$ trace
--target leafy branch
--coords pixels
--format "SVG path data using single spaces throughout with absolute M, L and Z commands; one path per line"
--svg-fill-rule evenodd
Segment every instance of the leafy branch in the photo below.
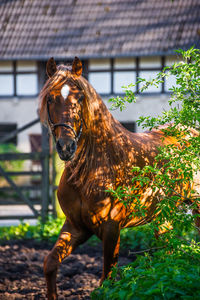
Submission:
M 187 227 L 192 227 L 191 224 L 195 217 L 188 217 L 187 212 L 188 208 L 191 209 L 200 208 L 200 197 L 198 194 L 197 186 L 193 186 L 194 179 L 197 175 L 200 168 L 200 136 L 198 132 L 200 125 L 200 50 L 192 48 L 187 51 L 178 50 L 182 56 L 182 60 L 169 67 L 164 68 L 155 78 L 149 81 L 140 78 L 135 85 L 130 84 L 126 89 L 125 93 L 125 97 L 118 97 L 109 101 L 112 101 L 112 108 L 118 108 L 122 111 L 125 107 L 126 103 L 136 102 L 136 97 L 131 88 L 139 84 L 141 93 L 152 85 L 158 86 L 166 78 L 172 76 L 176 76 L 176 83 L 171 90 L 172 94 L 169 100 L 170 110 L 162 112 L 162 115 L 155 117 L 147 117 L 141 116 L 137 122 L 142 128 L 156 129 L 163 125 L 167 124 L 169 125 L 161 128 L 163 135 L 163 139 L 169 136 L 175 139 L 176 143 L 163 146 L 159 148 L 159 152 L 153 165 L 146 166 L 142 169 L 138 168 L 133 168 L 133 177 L 131 187 L 119 187 L 115 190 L 110 190 L 113 196 L 123 202 L 124 204 L 131 212 L 131 217 L 146 217 L 146 205 L 141 203 L 141 195 L 145 189 L 151 188 L 157 198 L 157 205 L 155 211 L 156 221 L 158 228 L 167 221 L 173 223 L 174 230 L 172 231 L 170 240 L 175 244 L 177 243 L 176 237 L 183 227 L 180 223 Z

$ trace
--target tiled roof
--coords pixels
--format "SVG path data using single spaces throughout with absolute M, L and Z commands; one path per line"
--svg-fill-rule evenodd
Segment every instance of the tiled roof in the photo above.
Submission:
M 81 58 L 90 57 L 105 57 L 165 54 L 170 54 L 174 49 L 181 48 L 186 49 L 193 45 L 200 47 L 200 0 L 106 0 L 5 0 L 0 0 L 0 59 L 46 59 L 53 55 L 56 58 L 71 58 L 76 55 Z

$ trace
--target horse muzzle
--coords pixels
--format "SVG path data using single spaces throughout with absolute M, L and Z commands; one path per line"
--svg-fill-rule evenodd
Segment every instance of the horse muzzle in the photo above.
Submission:
M 59 138 L 56 143 L 56 148 L 58 153 L 61 160 L 66 161 L 72 160 L 75 154 L 77 148 L 77 144 L 75 140 L 71 139 L 67 140 L 65 140 L 61 138 Z

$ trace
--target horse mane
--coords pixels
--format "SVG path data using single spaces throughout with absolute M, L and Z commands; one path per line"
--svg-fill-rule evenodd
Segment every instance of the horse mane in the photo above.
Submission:
M 66 164 L 69 167 L 71 176 L 69 177 L 68 182 L 74 183 L 74 186 L 79 187 L 88 198 L 91 193 L 100 195 L 108 189 L 115 186 L 117 178 L 122 177 L 116 175 L 123 171 L 122 169 L 128 159 L 128 155 L 124 148 L 127 143 L 127 137 L 123 133 L 123 127 L 118 121 L 114 119 L 104 103 L 93 87 L 91 86 L 89 82 L 82 77 L 79 83 L 83 90 L 86 97 L 85 100 L 85 105 L 83 108 L 83 116 L 86 126 L 75 157 L 73 161 Z M 125 178 L 125 173 L 123 170 L 124 176 Z
M 48 79 L 41 92 L 39 98 L 39 109 L 41 121 L 47 124 L 46 99 L 48 94 L 51 90 L 60 88 L 64 83 L 71 82 L 84 92 L 85 97 L 83 105 L 82 118 L 83 116 L 83 133 L 78 143 L 78 147 L 74 158 L 72 161 L 66 162 L 66 166 L 68 175 L 67 182 L 71 184 L 82 192 L 88 197 L 89 197 L 91 193 L 96 193 L 99 195 L 106 192 L 105 190 L 116 185 L 118 180 L 121 176 L 126 177 L 125 167 L 130 157 L 129 156 L 127 146 L 131 149 L 133 146 L 129 139 L 129 133 L 118 121 L 114 119 L 99 95 L 86 79 L 81 76 L 78 78 L 74 77 L 69 66 L 61 65 L 53 76 Z

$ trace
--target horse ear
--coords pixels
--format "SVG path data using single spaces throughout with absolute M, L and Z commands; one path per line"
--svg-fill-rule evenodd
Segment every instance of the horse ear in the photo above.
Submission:
M 48 60 L 46 68 L 46 72 L 49 77 L 49 78 L 53 76 L 57 70 L 57 67 L 55 61 L 53 57 L 52 57 Z
M 82 64 L 81 60 L 77 57 L 75 57 L 72 64 L 72 74 L 78 76 L 76 77 L 80 77 L 82 73 Z

